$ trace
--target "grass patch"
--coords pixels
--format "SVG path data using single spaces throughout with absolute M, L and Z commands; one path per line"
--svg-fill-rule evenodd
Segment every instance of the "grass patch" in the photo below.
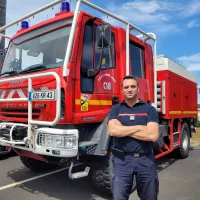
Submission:
M 196 131 L 196 133 L 192 133 L 192 137 L 190 141 L 192 147 L 193 146 L 200 146 L 200 128 L 197 128 Z

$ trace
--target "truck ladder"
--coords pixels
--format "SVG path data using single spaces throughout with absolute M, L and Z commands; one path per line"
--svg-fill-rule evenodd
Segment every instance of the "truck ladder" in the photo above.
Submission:
M 163 114 L 166 114 L 166 94 L 165 85 L 165 81 L 158 81 L 157 84 L 157 111 Z

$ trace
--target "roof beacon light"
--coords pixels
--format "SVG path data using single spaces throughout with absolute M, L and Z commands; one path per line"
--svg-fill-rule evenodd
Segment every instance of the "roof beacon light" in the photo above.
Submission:
M 21 29 L 25 29 L 29 28 L 29 23 L 26 21 L 22 21 L 21 24 Z
M 70 4 L 68 2 L 64 1 L 63 3 L 62 1 L 61 10 L 62 11 L 66 11 L 70 12 Z

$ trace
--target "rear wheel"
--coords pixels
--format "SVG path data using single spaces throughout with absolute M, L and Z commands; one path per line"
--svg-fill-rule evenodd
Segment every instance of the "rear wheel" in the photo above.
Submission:
M 35 172 L 41 172 L 46 171 L 51 169 L 56 168 L 57 165 L 56 164 L 46 163 L 41 161 L 26 157 L 22 156 L 20 156 L 21 162 L 28 168 Z
M 190 145 L 190 131 L 187 123 L 183 123 L 181 129 L 181 141 L 180 146 L 177 150 L 178 154 L 179 157 L 183 159 L 188 157 L 189 153 Z
M 101 161 L 98 159 L 92 168 L 91 171 L 92 180 L 95 187 L 103 193 L 109 195 L 113 194 L 112 193 L 112 172 L 113 166 L 111 156 L 107 156 L 106 158 L 102 159 L 102 161 Z M 136 187 L 136 180 L 134 177 L 133 181 L 132 192 Z

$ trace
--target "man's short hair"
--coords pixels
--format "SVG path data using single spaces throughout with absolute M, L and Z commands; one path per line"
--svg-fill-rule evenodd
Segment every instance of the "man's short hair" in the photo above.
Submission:
M 135 80 L 137 84 L 138 88 L 139 86 L 138 82 L 135 76 L 130 75 L 126 75 L 122 80 L 121 86 L 123 86 L 123 81 L 129 79 Z

